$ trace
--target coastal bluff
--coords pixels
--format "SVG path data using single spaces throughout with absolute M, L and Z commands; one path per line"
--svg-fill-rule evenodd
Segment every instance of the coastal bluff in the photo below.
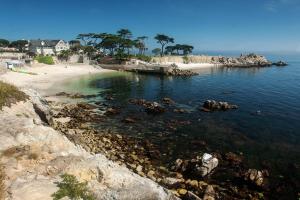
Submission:
M 171 193 L 151 180 L 140 176 L 131 172 L 126 168 L 108 160 L 104 155 L 98 154 L 90 154 L 82 148 L 72 143 L 64 136 L 49 126 L 40 118 L 41 112 L 45 115 L 47 119 L 51 120 L 47 114 L 51 112 L 47 103 L 36 91 L 29 89 L 23 91 L 31 98 L 28 101 L 15 104 L 10 107 L 4 107 L 0 114 L 0 140 L 1 162 L 6 177 L 4 181 L 6 188 L 6 199 L 17 200 L 42 200 L 52 199 L 51 195 L 59 189 L 55 183 L 61 181 L 60 174 L 70 174 L 75 176 L 79 181 L 88 183 L 88 187 L 97 199 L 150 199 L 171 200 L 177 198 Z
M 183 65 L 204 64 L 211 64 L 216 66 L 235 67 L 268 67 L 273 65 L 280 66 L 285 66 L 288 64 L 282 61 L 274 62 L 269 61 L 265 56 L 252 53 L 244 55 L 242 54 L 238 57 L 216 56 L 201 55 L 181 56 L 174 56 L 154 57 L 152 58 L 152 62 L 157 64 L 166 65 L 174 63 L 180 65 L 185 66 Z

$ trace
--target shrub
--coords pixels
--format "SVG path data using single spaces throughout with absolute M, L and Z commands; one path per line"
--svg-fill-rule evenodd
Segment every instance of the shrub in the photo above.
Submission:
M 136 55 L 135 58 L 136 58 L 143 61 L 148 62 L 148 63 L 151 62 L 152 58 L 151 56 L 142 55 L 140 54 L 141 55 Z
M 54 61 L 52 57 L 53 56 L 42 56 L 40 55 L 36 57 L 35 60 L 36 60 L 40 63 L 51 65 L 55 64 L 54 63 Z
M 189 58 L 187 56 L 183 56 L 183 62 L 184 64 L 188 64 L 189 62 Z
M 89 191 L 87 187 L 87 183 L 81 183 L 77 180 L 75 176 L 67 174 L 64 174 L 60 176 L 63 179 L 62 182 L 56 183 L 59 189 L 58 191 L 53 194 L 52 195 L 53 199 L 55 200 L 59 200 L 65 197 L 69 197 L 72 200 L 78 200 L 82 199 L 87 200 L 95 200 L 95 198 L 93 194 Z
M 10 106 L 10 105 L 19 101 L 24 101 L 29 98 L 28 97 L 26 94 L 18 90 L 15 86 L 5 83 L 1 81 L 0 82 L 0 110 L 5 106 Z

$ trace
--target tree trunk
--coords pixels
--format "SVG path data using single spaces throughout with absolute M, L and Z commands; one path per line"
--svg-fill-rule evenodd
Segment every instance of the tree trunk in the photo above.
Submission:
M 163 57 L 164 53 L 164 46 L 166 45 L 162 44 L 161 53 L 161 57 Z

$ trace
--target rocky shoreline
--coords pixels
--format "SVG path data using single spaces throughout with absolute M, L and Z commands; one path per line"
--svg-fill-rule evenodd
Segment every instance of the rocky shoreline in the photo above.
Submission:
M 51 125 L 57 130 L 65 135 L 69 140 L 82 147 L 89 152 L 96 154 L 103 154 L 109 159 L 119 164 L 124 166 L 143 177 L 149 178 L 164 187 L 170 190 L 179 198 L 188 200 L 193 199 L 261 199 L 264 193 L 268 191 L 268 171 L 248 168 L 243 161 L 243 156 L 230 152 L 214 152 L 204 153 L 192 159 L 186 159 L 178 158 L 172 165 L 162 165 L 159 161 L 161 158 L 161 153 L 155 145 L 149 141 L 122 134 L 109 130 L 100 130 L 93 128 L 93 124 L 100 123 L 108 119 L 106 118 L 112 115 L 118 115 L 120 111 L 116 108 L 112 108 L 103 104 L 99 105 L 83 103 L 71 104 L 61 104 L 57 102 L 51 102 L 53 111 Z M 148 114 L 159 114 L 165 112 L 162 106 L 158 103 L 144 100 L 132 99 L 128 103 L 143 107 Z M 230 175 L 232 177 L 230 181 L 220 182 L 211 177 L 217 170 L 217 174 Z M 123 120 L 124 123 L 136 123 L 135 119 L 129 117 Z M 162 100 L 165 104 L 172 104 L 173 100 L 166 98 Z M 99 106 L 104 106 L 100 110 L 107 110 L 103 113 L 98 113 Z M 108 100 L 114 97 L 107 97 Z M 233 104 L 232 108 L 236 108 Z M 232 105 L 226 104 L 230 107 Z
M 60 175 L 65 174 L 69 174 L 73 175 L 81 182 L 86 182 L 95 199 L 119 199 L 130 200 L 133 196 L 137 199 L 149 199 L 172 200 L 177 199 L 175 195 L 170 192 L 149 179 L 140 176 L 130 171 L 123 165 L 117 163 L 109 160 L 104 156 L 109 154 L 96 154 L 91 150 L 87 151 L 82 148 L 85 142 L 75 142 L 79 135 L 69 136 L 73 129 L 67 129 L 66 135 L 69 139 L 48 125 L 53 125 L 58 129 L 57 124 L 53 118 L 55 110 L 49 106 L 48 102 L 44 99 L 36 92 L 30 89 L 23 90 L 31 98 L 28 101 L 15 104 L 11 108 L 5 107 L 0 113 L 0 148 L 1 154 L 0 158 L 2 167 L 5 174 L 6 199 L 10 200 L 52 200 L 51 195 L 58 190 L 56 183 L 62 180 Z M 94 116 L 87 114 L 92 107 L 87 105 L 81 105 L 81 111 L 86 114 L 85 121 L 94 120 Z M 87 133 L 88 137 L 93 134 Z M 88 131 L 90 129 L 80 129 Z

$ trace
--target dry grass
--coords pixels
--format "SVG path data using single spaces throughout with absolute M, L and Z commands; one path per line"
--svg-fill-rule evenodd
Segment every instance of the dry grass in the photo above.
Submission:
M 15 86 L 5 83 L 1 81 L 0 82 L 0 110 L 5 106 L 9 106 L 14 103 L 21 101 L 24 101 L 29 98 L 28 97 L 26 94 L 18 90 Z

